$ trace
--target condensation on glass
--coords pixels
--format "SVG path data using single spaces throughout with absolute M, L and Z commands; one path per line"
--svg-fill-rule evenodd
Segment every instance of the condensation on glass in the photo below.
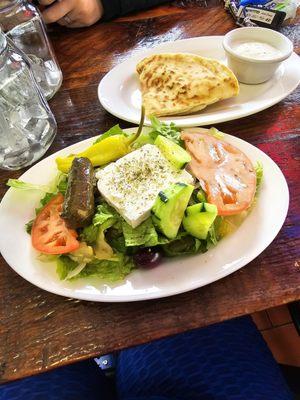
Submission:
M 51 99 L 60 87 L 62 82 L 62 72 L 56 60 L 53 50 L 46 33 L 45 27 L 40 14 L 36 7 L 24 0 L 0 0 L 0 25 L 2 29 L 13 41 L 19 49 L 26 53 L 30 60 L 36 79 L 42 90 L 46 98 Z
M 0 32 L 0 168 L 15 170 L 30 165 L 41 157 L 47 150 L 51 144 L 55 136 L 57 129 L 56 123 L 53 115 L 34 77 L 31 65 L 25 56 L 14 44 L 10 39 Z

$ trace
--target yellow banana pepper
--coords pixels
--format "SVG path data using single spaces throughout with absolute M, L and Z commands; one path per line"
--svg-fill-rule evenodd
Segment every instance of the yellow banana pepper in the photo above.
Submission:
M 82 152 L 77 154 L 73 154 L 67 157 L 60 157 L 56 158 L 56 163 L 59 170 L 64 173 L 68 173 L 72 165 L 73 159 L 76 157 L 87 157 L 95 167 L 104 165 L 108 163 L 116 160 L 122 157 L 127 154 L 133 150 L 132 145 L 134 141 L 138 138 L 142 131 L 144 123 L 145 116 L 145 112 L 144 107 L 142 107 L 140 124 L 139 125 L 137 132 L 128 137 L 124 135 L 120 134 L 108 137 L 99 142 L 92 145 Z
M 82 152 L 77 154 L 66 157 L 60 157 L 56 158 L 56 163 L 59 170 L 64 173 L 68 173 L 71 167 L 74 157 L 87 157 L 95 167 L 104 165 L 108 163 L 116 160 L 125 155 L 131 151 L 130 144 L 131 141 L 124 135 L 121 134 L 108 137 L 99 142 L 92 145 Z

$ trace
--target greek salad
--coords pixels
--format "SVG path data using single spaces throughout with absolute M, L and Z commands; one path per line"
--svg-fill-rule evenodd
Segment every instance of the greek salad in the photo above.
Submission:
M 18 180 L 9 180 L 8 185 L 17 189 L 40 190 L 43 194 L 33 220 L 28 222 L 26 229 L 31 236 L 31 244 L 42 260 L 55 262 L 58 276 L 61 280 L 71 280 L 96 276 L 108 282 L 123 280 L 134 268 L 150 268 L 159 265 L 164 258 L 202 253 L 217 245 L 218 241 L 235 230 L 243 221 L 254 205 L 263 176 L 262 164 L 253 165 L 246 155 L 224 139 L 224 134 L 215 128 L 207 129 L 199 128 L 179 129 L 174 123 L 166 124 L 153 117 L 151 127 L 143 128 L 143 116 L 138 130 L 134 133 L 125 132 L 117 125 L 98 137 L 93 144 L 80 153 L 56 158 L 57 179 L 48 186 L 35 185 Z

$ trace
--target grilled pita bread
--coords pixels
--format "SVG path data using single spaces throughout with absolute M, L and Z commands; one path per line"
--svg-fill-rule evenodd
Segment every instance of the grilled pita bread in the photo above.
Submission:
M 140 80 L 143 103 L 147 115 L 161 116 L 190 114 L 201 110 L 212 103 L 235 96 L 239 93 L 239 87 L 237 79 L 231 70 L 221 63 L 216 60 L 202 57 L 197 55 L 185 53 L 168 53 L 164 54 L 157 54 L 146 58 L 139 62 L 136 68 Z

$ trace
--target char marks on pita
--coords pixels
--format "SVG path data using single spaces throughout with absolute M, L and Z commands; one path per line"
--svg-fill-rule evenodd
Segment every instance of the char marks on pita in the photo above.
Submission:
M 186 53 L 168 53 L 164 54 L 156 54 L 146 58 L 139 62 L 136 68 L 140 80 L 143 103 L 147 115 L 163 116 L 180 115 L 190 114 L 201 110 L 210 104 L 238 95 L 239 91 L 239 87 L 237 79 L 231 70 L 217 60 L 202 57 L 197 55 Z

